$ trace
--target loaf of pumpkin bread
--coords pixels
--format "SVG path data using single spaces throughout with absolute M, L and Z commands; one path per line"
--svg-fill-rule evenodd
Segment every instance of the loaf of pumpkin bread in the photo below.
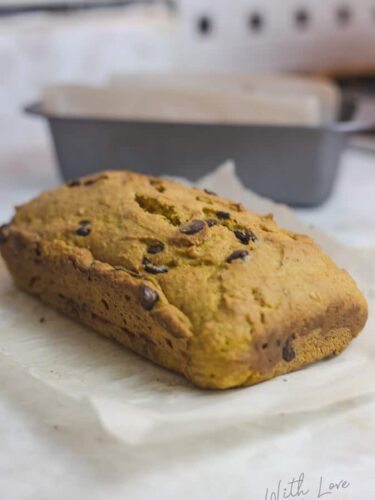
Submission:
M 12 221 L 0 229 L 0 249 L 11 274 L 19 287 L 38 296 L 50 305 L 89 326 L 157 364 L 184 375 L 196 385 L 203 388 L 225 388 L 250 385 L 300 368 L 313 362 L 339 354 L 362 329 L 367 319 L 367 305 L 352 278 L 319 249 L 311 238 L 279 228 L 270 215 L 258 216 L 237 203 L 220 198 L 211 192 L 184 186 L 176 182 L 124 172 L 105 172 L 73 181 L 18 208 Z

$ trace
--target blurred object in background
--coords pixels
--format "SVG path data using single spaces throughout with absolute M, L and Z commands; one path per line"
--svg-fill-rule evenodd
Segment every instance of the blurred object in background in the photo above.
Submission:
M 121 169 L 130 164 L 133 170 L 154 175 L 171 175 L 196 180 L 227 159 L 235 160 L 237 173 L 243 182 L 257 192 L 278 201 L 295 205 L 311 206 L 322 203 L 332 190 L 340 158 L 348 133 L 375 127 L 375 112 L 364 116 L 362 102 L 358 101 L 351 108 L 352 116 L 343 113 L 343 105 L 339 88 L 325 78 L 271 75 L 255 76 L 204 75 L 174 74 L 134 74 L 113 77 L 107 86 L 59 85 L 47 88 L 41 101 L 29 107 L 28 111 L 48 119 L 61 171 L 65 179 L 71 179 L 103 169 Z
M 315 126 L 329 125 L 338 119 L 341 107 L 341 99 L 338 87 L 327 79 L 274 75 L 215 75 L 214 80 L 210 74 L 166 73 L 142 73 L 144 74 L 116 75 L 110 78 L 109 84 L 101 86 L 63 85 L 49 86 L 44 89 L 42 103 L 42 111 L 48 115 L 67 117 L 78 117 L 161 121 L 159 122 L 251 124 Z
M 328 78 L 269 73 L 263 74 L 216 73 L 214 77 L 209 73 L 203 73 L 169 72 L 171 73 L 145 74 L 116 74 L 111 77 L 110 82 L 112 87 L 125 89 L 130 85 L 142 90 L 154 92 L 158 90 L 177 92 L 189 92 L 205 90 L 206 93 L 214 90 L 228 93 L 233 92 L 248 98 L 252 98 L 255 103 L 249 103 L 243 112 L 247 114 L 247 123 L 265 123 L 282 124 L 291 123 L 303 125 L 320 125 L 324 123 L 331 123 L 337 119 L 341 108 L 341 99 L 339 88 Z M 233 110 L 230 117 L 230 121 L 237 121 Z M 270 114 L 266 115 L 263 113 L 269 108 Z
M 359 98 L 362 100 L 363 104 L 361 112 L 361 117 L 366 120 L 370 117 L 375 117 L 375 76 L 368 76 L 366 77 L 358 77 L 340 78 L 337 81 L 347 102 L 351 103 Z M 361 134 L 352 135 L 350 143 L 351 146 L 372 151 L 375 151 L 375 130 L 365 132 L 364 130 Z
M 62 13 L 41 12 L 16 15 L 0 16 L 0 128 L 2 132 L 0 136 L 0 150 L 1 168 L 9 168 L 12 172 L 12 166 L 24 162 L 25 151 L 42 157 L 49 148 L 49 139 L 43 124 L 24 115 L 22 110 L 25 105 L 38 97 L 42 88 L 49 84 L 65 82 L 102 83 L 114 72 L 159 71 L 170 69 L 170 41 L 172 37 L 173 23 L 171 13 L 165 5 L 149 5 L 142 2 L 138 5 L 132 5 L 123 7 Z M 46 161 L 51 161 L 51 155 Z
M 113 74 L 162 73 L 196 72 L 221 75 L 268 73 L 277 71 L 354 76 L 364 73 L 371 75 L 375 67 L 375 1 L 304 0 L 305 2 L 264 0 L 210 0 L 141 1 L 123 0 L 42 0 L 38 3 L 29 0 L 19 3 L 0 0 L 0 152 L 1 167 L 13 175 L 25 168 L 49 168 L 52 158 L 50 144 L 45 125 L 22 114 L 22 107 L 38 99 L 42 88 L 48 85 L 67 83 L 98 85 L 105 83 Z M 257 97 L 272 100 L 272 80 L 262 79 L 263 90 Z M 298 113 L 304 115 L 308 106 L 312 117 L 317 103 L 304 101 Z M 326 104 L 322 109 L 329 114 L 333 108 Z M 213 77 L 208 77 L 205 83 L 212 88 Z M 281 112 L 275 123 L 286 118 Z M 295 103 L 299 91 L 295 89 Z
M 128 6 L 134 4 L 151 4 L 160 3 L 170 4 L 169 0 L 23 0 L 10 2 L 6 0 L 0 0 L 0 16 L 4 17 L 11 16 L 40 13 L 61 14 L 69 14 L 81 11 L 98 10 L 102 9 L 106 10 L 110 8 L 119 8 Z
M 375 2 L 371 0 L 281 0 L 237 0 L 233 1 L 191 0 L 178 0 L 178 38 L 179 44 L 175 45 L 176 64 L 193 69 L 203 69 L 207 71 L 290 71 L 309 72 L 333 75 L 353 75 L 373 73 L 375 69 Z

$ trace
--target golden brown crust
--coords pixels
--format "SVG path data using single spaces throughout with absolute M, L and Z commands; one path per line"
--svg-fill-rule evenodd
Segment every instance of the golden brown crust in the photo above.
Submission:
M 16 282 L 21 288 L 38 295 L 45 301 L 153 361 L 183 374 L 200 387 L 223 388 L 252 384 L 295 369 L 325 357 L 338 354 L 363 327 L 367 317 L 367 304 L 350 276 L 325 256 L 309 237 L 292 233 L 278 227 L 270 216 L 257 216 L 238 204 L 194 188 L 187 188 L 176 182 L 142 176 L 128 172 L 102 172 L 44 194 L 19 208 L 11 224 L 0 229 L 1 252 Z

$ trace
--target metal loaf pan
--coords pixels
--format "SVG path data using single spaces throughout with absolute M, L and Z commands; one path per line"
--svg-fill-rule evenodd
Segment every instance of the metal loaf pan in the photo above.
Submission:
M 71 179 L 105 169 L 126 169 L 154 175 L 168 175 L 185 177 L 193 181 L 204 175 L 224 161 L 230 159 L 235 161 L 238 176 L 246 186 L 258 193 L 278 201 L 297 206 L 313 206 L 323 203 L 332 191 L 342 153 L 349 133 L 370 129 L 369 125 L 355 120 L 335 123 L 321 128 L 296 126 L 201 124 L 127 120 L 61 116 L 43 111 L 42 103 L 38 103 L 27 107 L 26 112 L 43 117 L 48 120 L 60 169 L 64 179 Z

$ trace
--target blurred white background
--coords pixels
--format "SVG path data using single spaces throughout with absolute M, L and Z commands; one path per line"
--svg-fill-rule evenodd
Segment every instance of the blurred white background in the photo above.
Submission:
M 113 8 L 27 13 L 20 15 L 3 15 L 12 9 L 34 5 L 63 8 L 64 3 L 71 6 L 85 4 L 77 0 L 62 3 L 57 0 L 38 2 L 29 1 L 17 3 L 1 0 L 0 5 L 0 73 L 0 151 L 2 155 L 19 147 L 35 148 L 47 142 L 42 126 L 21 115 L 22 106 L 37 99 L 44 85 L 61 82 L 103 83 L 112 73 L 146 71 L 187 70 L 253 72 L 283 70 L 312 71 L 322 73 L 358 74 L 375 69 L 375 0 L 342 1 L 338 0 L 285 0 L 278 2 L 271 0 L 237 0 L 232 2 L 215 0 L 175 0 L 174 4 L 160 1 Z

